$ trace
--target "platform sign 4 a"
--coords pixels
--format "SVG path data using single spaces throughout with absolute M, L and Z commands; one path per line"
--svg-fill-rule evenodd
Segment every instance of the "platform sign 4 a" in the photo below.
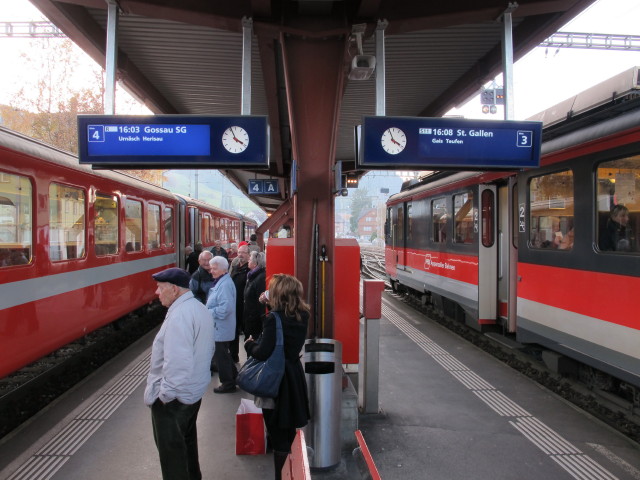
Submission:
M 280 193 L 279 188 L 279 184 L 277 179 L 255 179 L 249 180 L 248 189 L 248 193 L 253 195 L 278 194 Z

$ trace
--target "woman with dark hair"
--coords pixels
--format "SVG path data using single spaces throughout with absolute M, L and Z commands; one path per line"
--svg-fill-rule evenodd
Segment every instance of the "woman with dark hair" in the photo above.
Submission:
M 600 250 L 611 251 L 632 251 L 633 249 L 631 234 L 631 230 L 628 225 L 629 221 L 629 211 L 627 207 L 621 204 L 617 204 L 612 209 L 605 228 L 600 237 L 599 242 L 599 246 Z
M 310 417 L 307 389 L 304 370 L 300 361 L 300 352 L 305 343 L 309 318 L 309 306 L 303 301 L 303 288 L 301 282 L 293 276 L 284 274 L 274 274 L 269 281 L 268 299 L 271 311 L 264 320 L 262 332 L 257 341 L 250 337 L 244 342 L 247 355 L 265 361 L 273 352 L 276 342 L 276 312 L 281 320 L 284 342 L 285 372 L 279 387 L 278 395 L 275 399 L 256 397 L 256 405 L 262 408 L 265 423 L 274 453 L 275 479 L 280 480 L 282 468 L 290 451 L 297 429 L 306 425 Z
M 244 300 L 243 319 L 243 325 L 245 337 L 249 337 L 258 338 L 262 330 L 262 321 L 265 311 L 265 305 L 259 301 L 261 293 L 265 291 L 266 287 L 265 254 L 261 252 L 252 251 L 249 258 L 248 265 L 247 281 L 244 288 L 243 296 Z

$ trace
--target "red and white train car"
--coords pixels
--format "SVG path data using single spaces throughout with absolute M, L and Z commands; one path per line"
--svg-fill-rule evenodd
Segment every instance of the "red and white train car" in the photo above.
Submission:
M 242 217 L 187 198 L 177 196 L 166 190 L 121 173 L 104 170 L 94 172 L 90 167 L 78 165 L 77 157 L 0 127 L 0 292 L 0 378 L 70 342 L 141 307 L 154 299 L 155 285 L 150 274 L 170 266 L 184 266 L 184 245 L 201 240 L 203 226 L 208 226 L 203 238 L 208 246 L 220 238 L 224 244 L 236 234 L 240 241 L 246 230 L 255 229 L 255 222 Z
M 517 174 L 504 172 L 440 172 L 392 196 L 387 203 L 386 248 L 387 273 L 394 289 L 406 289 L 443 308 L 444 312 L 478 329 L 498 328 L 515 335 L 519 342 L 541 344 L 587 366 L 580 371 L 601 380 L 600 371 L 612 375 L 606 381 L 640 388 L 640 225 L 640 75 L 636 67 L 536 117 L 544 122 L 541 167 Z

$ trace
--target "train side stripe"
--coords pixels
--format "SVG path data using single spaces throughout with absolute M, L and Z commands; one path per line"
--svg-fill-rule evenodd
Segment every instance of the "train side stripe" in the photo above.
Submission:
M 518 286 L 518 297 L 568 311 L 636 329 L 640 329 L 640 295 L 640 277 L 612 274 L 519 262 L 518 267 L 518 275 L 520 279 Z
M 633 372 L 640 360 L 640 352 L 637 347 L 640 343 L 640 330 L 609 322 L 604 322 L 600 319 L 568 311 L 562 311 L 554 307 L 518 297 L 518 326 L 547 338 L 557 338 L 562 344 L 570 346 L 575 350 L 589 350 L 591 356 L 598 358 L 608 358 L 609 363 Z
M 113 263 L 109 265 L 52 275 L 14 282 L 2 285 L 3 294 L 0 300 L 0 310 L 6 309 L 27 303 L 62 294 L 110 281 L 117 280 L 127 276 L 151 270 L 176 263 L 176 254 L 172 253 L 133 261 Z

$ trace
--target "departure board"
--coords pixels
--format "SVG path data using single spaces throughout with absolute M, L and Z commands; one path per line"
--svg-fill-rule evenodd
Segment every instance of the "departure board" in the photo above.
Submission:
M 365 117 L 362 127 L 356 134 L 357 155 L 357 167 L 365 169 L 402 169 L 423 170 L 436 168 L 445 169 L 512 169 L 533 168 L 539 166 L 542 122 L 477 120 L 453 118 L 399 117 Z
M 269 155 L 269 134 L 266 116 L 183 116 L 171 115 L 149 116 L 82 115 L 78 117 L 79 163 L 90 164 L 98 168 L 192 168 L 196 167 L 209 168 L 268 168 Z

